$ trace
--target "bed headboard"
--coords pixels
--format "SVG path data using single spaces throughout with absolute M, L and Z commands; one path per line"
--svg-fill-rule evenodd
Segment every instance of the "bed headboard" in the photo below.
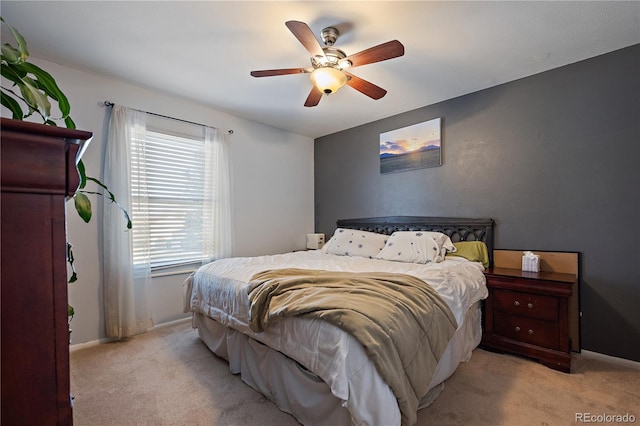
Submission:
M 491 265 L 493 265 L 493 229 L 494 221 L 490 219 L 439 217 L 405 216 L 390 216 L 386 217 L 351 219 L 342 219 L 337 221 L 338 228 L 356 229 L 390 235 L 395 231 L 430 231 L 441 232 L 449 236 L 453 242 L 464 241 L 483 241 L 487 246 Z

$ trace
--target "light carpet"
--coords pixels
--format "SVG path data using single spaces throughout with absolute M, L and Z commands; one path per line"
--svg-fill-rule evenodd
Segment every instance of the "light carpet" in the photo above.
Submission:
M 161 328 L 125 341 L 76 350 L 71 353 L 71 385 L 74 398 L 74 422 L 75 426 L 112 425 L 224 425 L 233 426 L 256 425 L 297 425 L 295 418 L 281 411 L 272 403 L 229 372 L 227 362 L 211 353 L 188 322 Z M 476 349 L 470 362 L 461 364 L 455 373 L 445 384 L 445 389 L 431 406 L 418 411 L 418 426 L 477 425 L 566 425 L 581 424 L 580 418 L 611 420 L 616 416 L 634 416 L 636 424 L 640 424 L 640 371 L 577 355 L 572 358 L 572 374 L 557 372 L 530 360 Z

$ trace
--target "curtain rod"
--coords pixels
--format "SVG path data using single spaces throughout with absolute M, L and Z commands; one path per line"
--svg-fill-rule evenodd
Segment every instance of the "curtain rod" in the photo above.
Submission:
M 139 110 L 138 111 L 148 114 L 160 117 L 179 121 L 184 122 L 190 124 L 207 127 L 211 127 L 213 126 L 208 126 L 203 124 L 190 121 L 176 118 L 151 112 Z M 103 101 L 103 105 L 107 107 L 112 107 L 116 104 L 110 101 Z M 235 132 L 232 130 L 228 130 L 228 134 L 232 134 Z

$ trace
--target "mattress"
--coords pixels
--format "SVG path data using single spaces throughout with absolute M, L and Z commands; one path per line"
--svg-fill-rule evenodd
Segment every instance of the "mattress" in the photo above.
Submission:
M 428 388 L 422 392 L 425 396 L 452 373 L 458 363 L 468 357 L 479 341 L 479 316 L 476 303 L 487 296 L 482 264 L 460 258 L 448 258 L 440 263 L 420 264 L 387 261 L 351 256 L 338 256 L 317 251 L 306 251 L 268 256 L 222 259 L 201 267 L 185 284 L 185 309 L 212 320 L 272 349 L 285 355 L 319 378 L 347 411 L 353 424 L 400 424 L 400 415 L 393 393 L 382 379 L 358 342 L 342 330 L 324 321 L 304 318 L 282 318 L 263 333 L 253 333 L 248 326 L 249 304 L 247 294 L 248 280 L 256 273 L 264 270 L 288 267 L 310 269 L 361 272 L 389 272 L 413 275 L 423 280 L 433 287 L 452 310 L 458 325 L 458 330 L 442 358 Z M 229 359 L 232 372 L 236 361 Z

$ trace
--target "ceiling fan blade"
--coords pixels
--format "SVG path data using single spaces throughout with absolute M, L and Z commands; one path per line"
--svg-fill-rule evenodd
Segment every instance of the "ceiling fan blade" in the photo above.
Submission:
M 404 55 L 404 46 L 398 40 L 394 40 L 370 48 L 346 57 L 345 59 L 350 61 L 353 67 L 359 66 L 395 58 Z
M 312 31 L 306 23 L 298 21 L 287 21 L 285 24 L 293 34 L 312 56 L 319 56 L 324 57 L 325 55 L 323 49 Z
M 313 86 L 308 96 L 304 105 L 306 107 L 312 107 L 317 106 L 322 97 L 322 92 L 318 90 L 315 86 Z
M 282 75 L 297 74 L 311 72 L 305 68 L 288 68 L 286 69 L 279 69 L 265 70 L 251 71 L 251 76 L 256 77 L 260 77 L 275 76 Z
M 387 91 L 376 85 L 367 81 L 347 72 L 342 71 L 347 75 L 348 79 L 346 84 L 355 89 L 375 100 L 378 100 L 386 95 Z

